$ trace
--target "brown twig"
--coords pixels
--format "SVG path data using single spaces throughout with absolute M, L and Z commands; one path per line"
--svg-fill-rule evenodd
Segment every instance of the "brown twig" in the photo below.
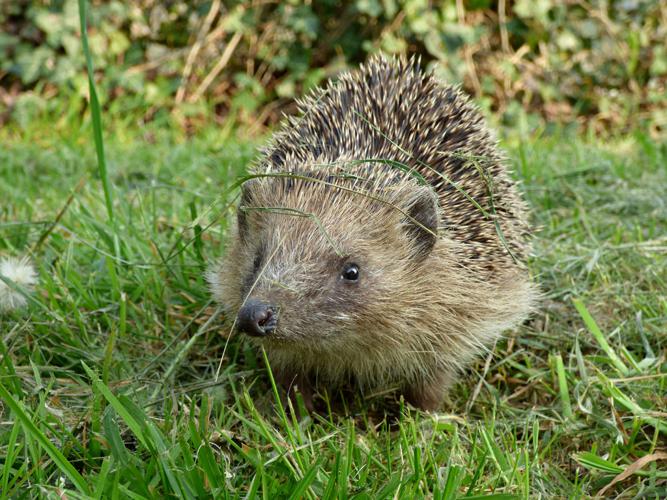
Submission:
M 501 38 L 501 45 L 503 52 L 508 53 L 510 52 L 509 39 L 508 32 L 506 24 L 506 0 L 499 0 L 498 5 L 498 21 Z
M 214 80 L 227 64 L 242 37 L 242 32 L 236 32 L 228 43 L 219 60 L 211 71 L 205 78 L 193 94 L 188 98 L 188 102 L 195 102 L 203 95 Z
M 202 26 L 201 30 L 187 57 L 180 84 L 175 97 L 175 103 L 179 104 L 183 101 L 188 80 L 192 70 L 196 57 L 201 49 L 206 38 L 206 36 L 209 32 L 213 21 L 220 10 L 221 0 L 214 0 Z
M 480 82 L 477 74 L 473 57 L 474 51 L 471 45 L 466 44 L 463 49 L 464 57 L 468 71 L 469 76 L 476 95 L 478 97 L 482 95 L 481 83 Z M 463 0 L 456 0 L 457 17 L 461 25 L 465 25 L 466 22 L 465 17 L 465 7 L 463 4 Z

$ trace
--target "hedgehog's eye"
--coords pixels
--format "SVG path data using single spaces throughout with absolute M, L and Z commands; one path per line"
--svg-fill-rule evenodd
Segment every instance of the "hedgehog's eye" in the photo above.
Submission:
M 262 263 L 264 259 L 264 248 L 265 247 L 261 246 L 257 249 L 253 262 L 253 268 L 252 272 L 254 277 L 256 277 L 256 276 L 260 270 Z
M 348 281 L 358 281 L 360 272 L 358 265 L 353 263 L 349 263 L 344 266 L 341 274 L 342 278 Z

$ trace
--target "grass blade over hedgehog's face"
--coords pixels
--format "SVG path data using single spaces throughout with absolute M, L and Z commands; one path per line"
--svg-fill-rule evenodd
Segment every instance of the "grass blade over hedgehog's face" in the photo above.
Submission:
M 280 175 L 254 179 L 243 184 L 238 213 L 236 247 L 233 251 L 239 259 L 237 308 L 236 329 L 252 336 L 280 339 L 335 338 L 347 330 L 357 331 L 361 321 L 373 310 L 373 301 L 392 295 L 392 286 L 426 260 L 436 243 L 439 214 L 436 195 L 427 186 L 416 186 L 409 180 L 388 186 L 381 196 L 369 193 L 359 181 L 332 177 L 293 178 Z

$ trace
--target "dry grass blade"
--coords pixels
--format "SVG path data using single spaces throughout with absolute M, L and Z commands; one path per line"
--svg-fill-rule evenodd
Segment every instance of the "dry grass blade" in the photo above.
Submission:
M 245 176 L 238 180 L 232 187 L 237 187 L 251 179 L 262 178 L 289 178 L 317 183 L 365 197 L 369 199 L 390 207 L 398 211 L 403 215 L 412 223 L 419 227 L 430 234 L 437 236 L 437 234 L 417 220 L 400 207 L 393 203 L 381 197 L 373 195 L 369 192 L 351 188 L 324 180 L 312 177 L 290 173 L 263 173 L 259 174 L 254 174 Z
M 271 213 L 311 219 L 321 233 L 338 256 L 343 258 L 344 254 L 337 243 L 333 239 L 325 228 L 320 219 L 315 213 L 307 212 L 300 210 L 287 207 L 270 207 L 248 206 L 242 206 L 238 209 L 248 211 L 252 210 L 255 211 L 263 211 Z
M 596 496 L 599 497 L 604 497 L 607 491 L 616 484 L 626 479 L 650 463 L 659 460 L 667 460 L 667 453 L 663 452 L 656 452 L 642 457 L 626 467 L 624 471 L 616 476 L 609 484 L 600 490 Z
M 487 216 L 487 213 L 481 205 L 465 190 L 457 183 L 451 179 L 445 174 L 437 170 L 418 159 L 411 153 L 389 137 L 375 124 L 362 114 L 353 109 L 353 113 L 360 117 L 365 122 L 400 151 L 416 161 L 421 166 L 438 176 L 460 193 L 477 209 Z

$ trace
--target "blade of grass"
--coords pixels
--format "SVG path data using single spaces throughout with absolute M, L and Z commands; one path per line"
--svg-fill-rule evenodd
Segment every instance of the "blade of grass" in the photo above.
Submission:
M 294 488 L 290 497 L 288 498 L 291 500 L 295 500 L 303 498 L 306 494 L 306 490 L 308 489 L 315 478 L 320 465 L 319 460 L 317 460 L 306 472 L 301 480 L 297 484 Z
M 24 427 L 25 431 L 36 440 L 39 444 L 48 454 L 61 471 L 67 476 L 81 493 L 88 495 L 90 490 L 84 479 L 62 453 L 41 430 L 37 427 L 20 402 L 14 399 L 4 386 L 0 382 L 0 398 L 4 401 Z
M 651 425 L 664 434 L 667 434 L 667 421 L 662 420 L 659 418 L 651 416 L 645 409 L 625 394 L 610 380 L 603 373 L 598 373 L 598 377 L 603 385 L 604 392 L 612 398 L 619 404 L 643 421 Z
M 197 331 L 183 346 L 178 352 L 163 375 L 163 380 L 167 381 L 171 378 L 173 374 L 193 346 L 203 334 L 207 332 L 210 326 L 223 311 L 217 308 L 214 313 L 208 318 L 206 322 L 199 327 Z M 152 395 L 151 400 L 155 400 L 158 396 L 160 390 L 162 390 L 162 385 L 157 385 Z
M 562 358 L 560 354 L 557 354 L 553 357 L 555 358 L 557 375 L 560 395 L 561 402 L 563 409 L 563 413 L 566 418 L 571 418 L 573 414 L 569 394 L 565 371 Z
M 589 331 L 609 358 L 611 363 L 624 377 L 629 373 L 629 369 L 622 361 L 607 341 L 597 324 L 581 300 L 574 298 L 572 300 L 575 307 L 579 313 Z
M 484 443 L 485 444 L 490 455 L 497 467 L 499 472 L 506 481 L 507 479 L 507 475 L 511 468 L 506 456 L 493 438 L 484 427 L 480 427 L 480 434 Z
M 458 490 L 460 486 L 461 479 L 461 475 L 463 471 L 461 466 L 454 465 L 450 465 L 448 469 L 443 491 L 441 496 L 442 500 L 452 500 L 456 498 Z
M 109 180 L 104 149 L 104 144 L 102 134 L 102 127 L 100 105 L 94 81 L 94 73 L 91 54 L 89 46 L 87 31 L 87 0 L 78 0 L 82 45 L 86 62 L 88 78 L 92 121 L 95 146 L 97 156 L 99 173 L 101 178 L 104 194 L 106 207 L 109 220 L 114 221 L 113 203 L 111 185 Z
M 122 400 L 116 397 L 110 390 L 83 361 L 82 366 L 91 380 L 94 387 L 98 391 L 104 396 L 114 409 L 125 422 L 143 446 L 153 454 L 158 460 L 168 482 L 176 494 L 183 494 L 183 487 L 178 479 L 174 474 L 167 459 L 169 452 L 158 429 L 148 421 L 136 406 L 131 405 L 126 397 Z M 141 420 L 135 417 L 141 415 Z
M 0 360 L 5 368 L 0 374 L 7 385 L 12 384 L 13 393 L 23 397 L 23 393 L 20 380 L 17 374 L 8 350 L 2 338 L 0 338 Z
M 598 496 L 600 497 L 604 497 L 605 493 L 615 484 L 626 479 L 633 474 L 635 474 L 646 465 L 657 460 L 667 460 L 667 453 L 659 452 L 658 453 L 647 455 L 640 458 L 628 466 L 619 474 L 606 486 L 599 491 Z
M 512 494 L 506 494 L 494 494 L 465 497 L 468 500 L 519 500 L 520 496 Z
M 12 428 L 6 448 L 6 453 L 3 466 L 2 476 L 0 480 L 0 491 L 4 492 L 8 491 L 9 478 L 13 467 L 14 461 L 20 452 L 20 448 L 14 452 L 14 448 L 17 440 L 20 429 L 20 423 L 16 420 Z
M 583 452 L 578 454 L 574 455 L 575 460 L 587 468 L 592 469 L 596 469 L 605 472 L 615 474 L 621 473 L 624 469 L 609 461 L 602 458 L 591 452 Z
M 351 110 L 353 112 L 400 151 L 416 161 L 421 166 L 427 169 L 437 175 L 459 192 L 479 210 L 483 213 L 485 217 L 488 215 L 481 205 L 462 188 L 458 184 L 452 180 L 443 172 L 436 170 L 420 160 L 386 135 L 382 131 L 378 126 L 371 122 L 362 114 L 355 110 Z
M 102 500 L 104 492 L 107 488 L 107 479 L 113 459 L 114 458 L 105 458 L 102 463 L 102 464 L 96 483 L 96 490 L 94 494 L 94 498 L 98 500 Z

